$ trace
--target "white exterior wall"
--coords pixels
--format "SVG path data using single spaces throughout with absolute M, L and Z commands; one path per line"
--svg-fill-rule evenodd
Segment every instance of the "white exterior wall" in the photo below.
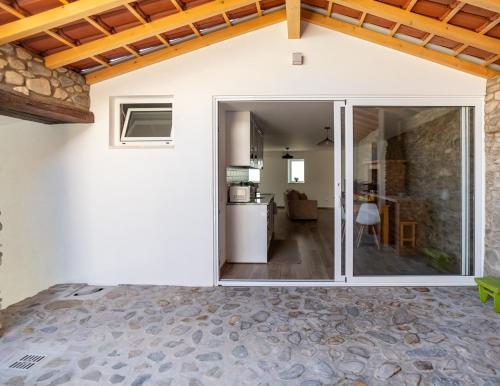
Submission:
M 299 40 L 287 40 L 286 23 L 280 24 L 217 44 L 92 86 L 91 95 L 96 124 L 67 127 L 33 127 L 28 122 L 20 132 L 8 128 L 0 130 L 1 152 L 0 209 L 3 213 L 4 266 L 0 268 L 0 288 L 7 303 L 19 300 L 54 282 L 87 282 L 97 284 L 137 283 L 213 286 L 213 253 L 214 237 L 213 214 L 213 97 L 219 95 L 336 95 L 340 96 L 361 95 L 411 96 L 418 95 L 484 95 L 486 80 L 312 25 L 303 25 L 303 37 Z M 109 97 L 124 95 L 174 95 L 175 149 L 109 149 Z M 36 255 L 45 268 L 38 272 L 44 279 L 38 284 L 26 281 L 11 287 L 5 283 L 20 280 L 25 274 L 24 263 L 9 263 L 21 255 L 28 259 Z M 305 54 L 305 65 L 291 66 L 292 51 Z M 37 165 L 25 181 L 19 178 L 30 165 Z M 31 187 L 32 180 L 37 183 L 36 197 Z M 21 235 L 23 242 L 11 242 Z M 28 209 L 24 202 L 34 203 Z

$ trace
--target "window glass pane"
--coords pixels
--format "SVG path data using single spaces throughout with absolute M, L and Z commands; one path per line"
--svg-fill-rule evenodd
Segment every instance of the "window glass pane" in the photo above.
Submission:
M 249 181 L 251 182 L 260 183 L 260 169 L 249 169 Z
M 172 111 L 160 111 L 156 110 L 148 111 L 135 111 L 131 109 L 127 126 L 125 136 L 128 137 L 161 137 L 163 138 L 171 136 L 172 126 Z
M 468 259 L 473 257 L 472 249 L 474 224 L 470 209 L 472 200 L 473 182 L 470 169 L 473 153 L 471 146 L 473 142 L 472 122 L 468 117 L 466 108 L 457 107 L 360 107 L 353 108 L 353 236 L 353 271 L 355 276 L 394 275 L 470 275 Z
M 289 160 L 289 182 L 292 183 L 303 183 L 305 180 L 305 175 L 304 177 L 305 172 L 304 167 L 304 160 Z

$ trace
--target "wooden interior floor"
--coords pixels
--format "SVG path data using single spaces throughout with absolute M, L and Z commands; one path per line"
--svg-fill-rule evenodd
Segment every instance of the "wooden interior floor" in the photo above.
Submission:
M 334 278 L 333 237 L 333 209 L 318 209 L 318 221 L 291 221 L 286 215 L 285 210 L 279 207 L 275 222 L 275 235 L 270 248 L 270 257 L 267 264 L 257 264 L 225 263 L 221 270 L 221 278 L 246 280 L 250 279 L 271 280 L 330 280 Z M 284 257 L 284 253 L 290 256 Z
M 221 279 L 258 280 L 332 280 L 334 276 L 334 264 L 333 251 L 334 247 L 333 230 L 333 209 L 319 209 L 319 216 L 318 221 L 290 221 L 283 208 L 279 208 L 275 221 L 275 235 L 269 251 L 270 258 L 267 264 L 245 264 L 225 263 L 221 270 Z M 393 247 L 377 248 L 370 235 L 365 234 L 359 248 L 353 247 L 354 257 L 353 266 L 354 276 L 416 275 L 438 275 L 443 273 L 427 265 L 426 259 L 422 255 L 408 256 L 398 256 Z M 342 271 L 344 271 L 344 261 L 342 261 Z

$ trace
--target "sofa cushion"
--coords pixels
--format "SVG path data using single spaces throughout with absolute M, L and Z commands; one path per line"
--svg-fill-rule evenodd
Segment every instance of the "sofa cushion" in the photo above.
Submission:
M 300 199 L 299 192 L 298 192 L 295 190 L 291 190 L 287 192 L 287 197 L 289 201 L 298 200 Z
M 304 193 L 299 193 L 299 199 L 302 200 L 308 200 L 308 198 L 306 194 Z

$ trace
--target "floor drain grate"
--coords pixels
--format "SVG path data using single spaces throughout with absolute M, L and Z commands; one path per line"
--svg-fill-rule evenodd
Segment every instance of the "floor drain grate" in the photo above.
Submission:
M 9 366 L 10 369 L 14 369 L 27 370 L 35 366 L 45 359 L 46 357 L 47 356 L 39 355 L 24 355 L 23 357 L 15 361 L 11 364 Z

